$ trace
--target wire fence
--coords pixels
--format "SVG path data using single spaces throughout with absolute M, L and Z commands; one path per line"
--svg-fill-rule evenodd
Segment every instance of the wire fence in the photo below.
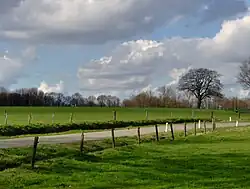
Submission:
M 119 138 L 124 137 L 137 137 L 137 144 L 139 145 L 143 142 L 143 138 L 149 135 L 152 136 L 154 141 L 158 142 L 162 140 L 161 135 L 166 133 L 169 140 L 174 141 L 176 137 L 175 138 L 176 133 L 179 136 L 186 137 L 192 135 L 196 136 L 206 134 L 214 131 L 218 128 L 232 127 L 249 126 L 250 123 L 246 122 L 241 122 L 237 121 L 233 122 L 217 122 L 213 121 L 213 123 L 197 121 L 199 122 L 179 124 L 174 125 L 171 123 L 167 123 L 164 125 L 156 125 L 149 127 L 142 127 L 123 129 L 113 129 L 100 132 L 81 133 L 64 135 L 48 136 L 40 136 L 24 138 L 8 139 L 4 140 L 0 140 L 0 148 L 24 147 L 28 146 L 32 146 L 32 150 L 31 167 L 34 168 L 36 159 L 40 159 L 36 155 L 37 150 L 39 150 L 39 144 L 45 145 L 50 144 L 68 144 L 70 143 L 79 144 L 79 153 L 82 154 L 87 153 L 85 149 L 86 147 L 85 145 L 87 141 L 99 141 L 105 139 L 111 139 L 111 147 L 116 149 L 116 143 Z

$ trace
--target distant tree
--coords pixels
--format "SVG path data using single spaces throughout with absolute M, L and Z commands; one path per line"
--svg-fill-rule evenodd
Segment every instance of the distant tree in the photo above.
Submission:
M 240 68 L 239 66 L 240 70 L 240 71 L 237 78 L 239 84 L 240 83 L 244 89 L 250 89 L 250 57 L 249 59 L 241 63 Z
M 107 96 L 105 95 L 101 95 L 97 97 L 98 104 L 102 107 L 106 106 L 107 100 Z
M 204 68 L 200 68 L 198 69 L 191 69 L 185 74 L 181 77 L 179 81 L 178 88 L 181 91 L 186 91 L 192 93 L 197 99 L 197 108 L 201 108 L 202 101 L 206 98 L 213 97 L 223 97 L 223 95 L 221 92 L 223 88 L 223 86 L 219 78 L 222 76 L 215 71 Z
M 81 94 L 79 93 L 75 93 L 71 96 L 71 100 L 70 104 L 74 106 L 83 106 L 84 104 L 85 103 L 83 98 Z
M 92 95 L 93 96 L 89 96 L 88 99 L 88 106 L 92 106 L 90 107 L 95 106 L 95 103 L 97 99 L 96 97 Z

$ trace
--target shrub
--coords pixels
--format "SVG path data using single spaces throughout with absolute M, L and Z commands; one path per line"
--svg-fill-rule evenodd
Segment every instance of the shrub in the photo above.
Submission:
M 41 134 L 50 133 L 63 132 L 73 130 L 99 130 L 115 128 L 122 128 L 132 126 L 146 126 L 158 124 L 165 124 L 166 122 L 179 123 L 184 123 L 184 122 L 188 123 L 198 121 L 198 119 L 159 119 L 155 120 L 150 120 L 128 121 L 118 121 L 96 122 L 90 122 L 61 124 L 44 124 L 40 123 L 27 125 L 6 125 L 0 126 L 0 135 L 3 136 L 12 136 L 28 134 Z M 199 119 L 202 121 L 211 121 L 208 119 Z

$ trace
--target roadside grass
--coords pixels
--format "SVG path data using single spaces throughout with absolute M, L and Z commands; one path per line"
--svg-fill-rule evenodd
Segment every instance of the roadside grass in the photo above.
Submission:
M 190 132 L 188 137 L 184 138 L 182 133 L 176 133 L 176 141 L 169 141 L 170 135 L 161 133 L 160 142 L 156 142 L 154 136 L 142 136 L 143 142 L 138 146 L 136 138 L 117 138 L 116 148 L 112 149 L 111 140 L 95 141 L 87 141 L 85 144 L 85 153 L 80 155 L 79 148 L 79 144 L 43 145 L 38 145 L 36 168 L 32 170 L 30 167 L 31 148 L 0 149 L 0 164 L 2 167 L 0 173 L 0 188 L 6 189 L 23 188 L 36 189 L 69 188 L 79 189 L 83 188 L 90 189 L 97 189 L 126 188 L 130 189 L 134 188 L 153 189 L 180 188 L 216 188 L 220 189 L 237 188 L 250 188 L 250 167 L 249 163 L 250 151 L 250 127 L 240 127 L 236 128 L 219 128 L 214 132 L 210 132 L 205 135 L 192 136 Z
M 146 109 L 148 112 L 148 119 L 159 119 L 180 118 L 184 118 L 184 119 L 192 117 L 192 113 L 194 110 L 194 117 L 202 119 L 203 118 L 210 118 L 211 114 L 211 111 L 214 111 L 214 116 L 221 120 L 228 120 L 230 116 L 234 120 L 238 119 L 238 114 L 233 111 L 219 110 L 203 110 L 184 108 L 146 108 L 148 109 L 140 108 L 125 108 L 89 107 L 0 107 L 0 124 L 4 124 L 5 120 L 4 111 L 6 110 L 8 114 L 8 124 L 16 124 L 23 125 L 28 124 L 28 114 L 32 113 L 32 123 L 39 123 L 52 124 L 52 114 L 55 113 L 54 119 L 54 123 L 69 123 L 70 119 L 70 114 L 73 113 L 73 122 L 80 123 L 86 121 L 108 121 L 113 119 L 113 110 L 117 110 L 117 120 L 127 121 L 130 120 L 144 120 L 146 115 Z M 244 114 L 240 115 L 242 120 L 250 120 L 250 114 Z

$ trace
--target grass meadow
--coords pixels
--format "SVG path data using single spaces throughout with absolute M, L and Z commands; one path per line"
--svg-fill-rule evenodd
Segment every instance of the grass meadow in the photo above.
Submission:
M 30 164 L 31 148 L 5 149 L 0 150 L 1 165 L 6 165 L 10 168 L 2 167 L 0 173 L 0 189 L 50 189 L 54 188 L 95 189 L 140 189 L 193 188 L 216 188 L 220 189 L 237 188 L 250 188 L 250 167 L 249 163 L 250 151 L 250 127 L 233 128 L 219 129 L 214 132 L 203 135 L 194 136 L 189 133 L 189 137 L 185 138 L 179 132 L 176 137 L 176 140 L 171 142 L 168 135 L 162 134 L 160 142 L 155 142 L 153 138 L 145 135 L 141 145 L 136 144 L 136 138 L 121 138 L 117 139 L 117 148 L 111 149 L 111 140 L 85 142 L 85 152 L 82 156 L 79 151 L 79 144 L 44 146 L 38 146 L 36 168 L 30 169 Z
M 28 116 L 31 112 L 32 116 L 32 123 L 66 123 L 70 121 L 70 114 L 73 113 L 73 122 L 78 123 L 86 121 L 108 121 L 113 119 L 113 112 L 114 108 L 88 107 L 0 107 L 0 124 L 5 124 L 5 119 L 4 112 L 7 111 L 8 115 L 8 124 L 18 124 L 23 125 L 28 123 Z M 192 118 L 192 113 L 194 116 L 194 118 L 210 118 L 212 110 L 181 109 L 167 108 L 148 108 L 148 119 L 156 119 L 179 118 Z M 117 112 L 117 120 L 144 120 L 146 117 L 146 110 L 143 108 L 115 108 Z M 232 120 L 236 120 L 239 115 L 232 111 L 220 110 L 214 110 L 214 116 L 219 119 L 223 120 L 227 120 L 232 116 Z M 242 120 L 250 120 L 250 114 L 242 114 L 241 117 Z M 53 119 L 52 117 L 53 113 L 55 115 Z M 194 114 L 191 112 L 194 111 Z

